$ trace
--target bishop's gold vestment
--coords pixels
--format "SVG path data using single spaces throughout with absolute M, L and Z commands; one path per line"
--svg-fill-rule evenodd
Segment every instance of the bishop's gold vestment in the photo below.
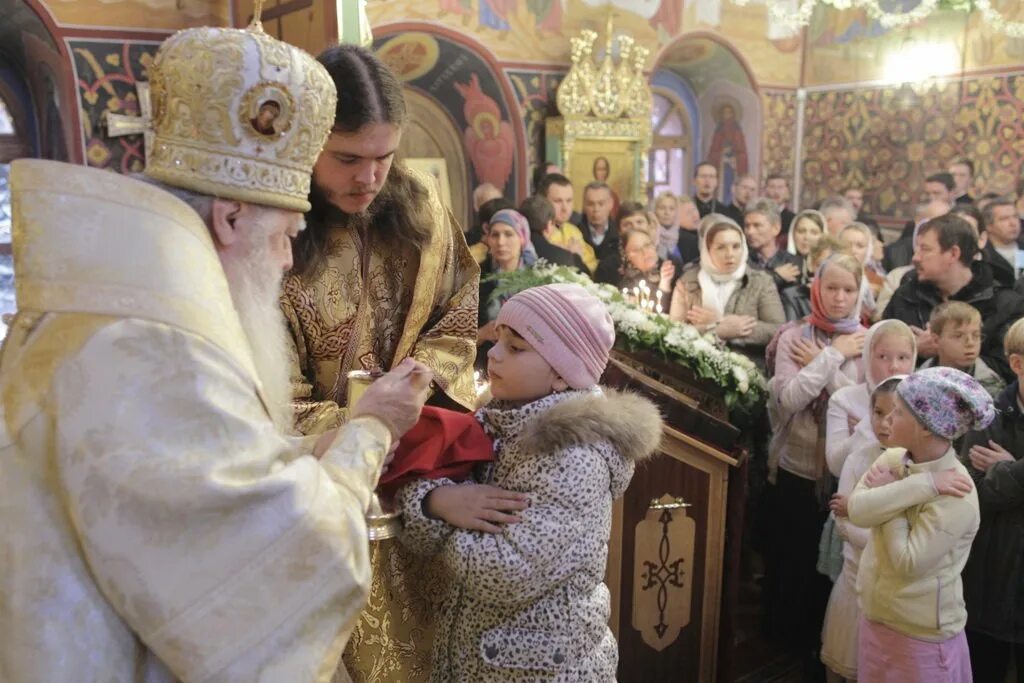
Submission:
M 391 440 L 380 421 L 362 418 L 349 423 L 320 462 L 310 455 L 311 440 L 284 436 L 275 429 L 265 407 L 251 355 L 206 227 L 193 210 L 161 189 L 109 172 L 53 162 L 15 161 L 12 174 L 14 249 L 19 309 L 0 359 L 0 681 L 37 682 L 104 681 L 162 683 L 170 681 L 329 681 L 369 589 L 370 573 L 364 513 Z

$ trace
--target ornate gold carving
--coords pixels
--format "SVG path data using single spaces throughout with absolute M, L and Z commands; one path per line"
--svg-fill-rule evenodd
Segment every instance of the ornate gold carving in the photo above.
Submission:
M 597 33 L 588 29 L 582 30 L 579 36 L 571 38 L 571 68 L 558 90 L 556 98 L 560 114 L 568 119 L 580 117 L 596 117 L 602 119 L 616 119 L 624 115 L 632 118 L 649 119 L 653 103 L 650 87 L 644 74 L 644 69 L 650 50 L 635 45 L 635 40 L 629 35 L 615 35 L 611 17 L 609 17 L 606 31 L 604 56 L 598 65 L 593 62 L 593 51 Z M 614 55 L 616 46 L 618 50 L 617 64 Z
M 695 520 L 686 516 L 685 510 L 688 505 L 678 498 L 665 494 L 659 499 L 652 500 L 645 518 L 636 525 L 635 536 L 632 627 L 639 631 L 644 642 L 659 653 L 672 644 L 691 619 L 692 585 L 696 528 Z

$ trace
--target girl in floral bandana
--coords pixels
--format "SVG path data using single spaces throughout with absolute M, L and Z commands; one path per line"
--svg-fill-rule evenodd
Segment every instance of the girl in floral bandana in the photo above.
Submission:
M 850 522 L 871 529 L 871 538 L 863 554 L 857 583 L 863 617 L 859 632 L 858 675 L 862 680 L 897 683 L 959 683 L 972 681 L 968 647 L 964 631 L 966 620 L 961 575 L 980 521 L 978 497 L 972 481 L 952 447 L 952 441 L 969 431 L 985 428 L 996 416 L 991 397 L 973 377 L 950 367 L 924 369 L 899 383 L 896 404 L 888 419 L 891 444 L 859 482 L 847 504 Z

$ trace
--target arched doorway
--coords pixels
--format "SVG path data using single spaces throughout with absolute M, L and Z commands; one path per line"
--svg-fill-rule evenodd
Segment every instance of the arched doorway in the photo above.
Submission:
M 436 101 L 413 88 L 406 87 L 405 97 L 409 113 L 409 123 L 399 146 L 399 156 L 403 159 L 432 159 L 441 158 L 445 160 L 448 185 L 450 189 L 450 208 L 456 217 L 468 216 L 471 207 L 468 194 L 469 176 L 462 136 L 449 116 Z
M 704 33 L 693 33 L 681 36 L 665 47 L 658 57 L 653 81 L 677 97 L 682 108 L 695 116 L 700 133 L 693 136 L 693 149 L 687 164 L 687 184 L 697 163 L 708 160 L 719 169 L 719 200 L 731 203 L 732 185 L 739 176 L 749 174 L 758 177 L 761 164 L 762 104 L 757 85 L 748 66 L 738 51 L 718 36 Z
M 652 114 L 652 144 L 648 157 L 647 181 L 651 200 L 666 191 L 679 195 L 689 193 L 689 169 L 692 165 L 695 138 L 689 113 L 678 94 L 670 88 L 654 86 L 652 90 L 654 104 Z
M 5 316 L 15 312 L 14 278 L 11 242 L 11 213 L 9 179 L 10 163 L 19 158 L 36 157 L 66 160 L 75 158 L 69 145 L 69 132 L 73 130 L 73 113 L 64 96 L 73 91 L 70 67 L 64 49 L 44 21 L 45 11 L 33 0 L 0 0 L 0 340 L 6 335 Z

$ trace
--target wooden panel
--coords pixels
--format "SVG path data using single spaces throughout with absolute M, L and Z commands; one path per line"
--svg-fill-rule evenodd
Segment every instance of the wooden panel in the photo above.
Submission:
M 609 578 L 617 571 L 619 578 L 613 601 L 620 655 L 619 679 L 631 681 L 713 681 L 715 676 L 724 542 L 728 465 L 673 437 L 666 438 L 665 451 L 638 469 L 623 501 L 621 522 L 616 526 L 622 537 L 613 538 L 613 545 L 620 553 L 610 568 Z M 696 522 L 696 533 L 692 567 L 684 567 L 685 579 L 691 581 L 691 608 L 688 625 L 683 628 L 675 642 L 659 652 L 647 645 L 633 625 L 633 597 L 637 578 L 634 572 L 636 541 L 634 529 L 646 515 L 651 500 L 665 495 L 682 498 L 693 506 L 686 509 L 686 515 Z M 660 615 L 653 613 L 646 617 L 657 623 Z

